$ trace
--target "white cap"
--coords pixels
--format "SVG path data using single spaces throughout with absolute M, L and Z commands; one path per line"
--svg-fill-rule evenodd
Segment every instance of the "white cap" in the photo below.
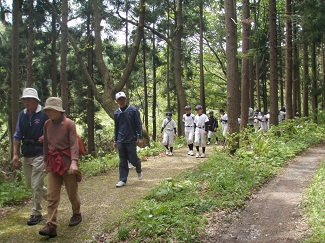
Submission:
M 25 88 L 23 91 L 22 95 L 20 99 L 29 98 L 34 98 L 38 100 L 39 101 L 41 100 L 39 99 L 37 90 L 33 88 Z
M 125 93 L 123 92 L 118 92 L 118 94 L 117 92 L 115 96 L 116 100 L 117 100 L 121 98 L 127 98 Z

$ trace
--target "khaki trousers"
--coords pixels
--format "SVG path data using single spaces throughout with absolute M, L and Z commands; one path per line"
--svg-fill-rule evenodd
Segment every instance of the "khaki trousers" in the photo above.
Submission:
M 46 222 L 56 225 L 57 217 L 57 212 L 60 200 L 61 188 L 64 183 L 70 202 L 71 202 L 73 214 L 80 214 L 80 198 L 78 194 L 78 185 L 75 174 L 68 174 L 66 171 L 62 176 L 56 173 L 49 172 L 47 176 L 48 203 L 48 221 Z
M 27 187 L 31 188 L 32 194 L 32 210 L 31 215 L 41 215 L 41 211 L 42 209 L 41 204 L 42 198 L 46 199 L 47 190 L 45 186 L 44 188 L 44 180 L 45 176 L 44 167 L 43 156 L 39 156 L 35 157 L 28 157 L 30 158 L 24 157 L 23 160 L 23 170 Z

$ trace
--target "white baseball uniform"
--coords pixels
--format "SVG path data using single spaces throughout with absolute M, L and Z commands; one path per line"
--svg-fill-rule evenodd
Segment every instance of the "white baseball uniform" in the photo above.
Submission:
M 182 121 L 183 121 L 185 128 L 185 137 L 188 145 L 189 144 L 193 144 L 194 132 L 194 121 L 195 115 L 191 113 L 189 114 L 184 114 L 183 117 Z
M 174 137 L 174 129 L 176 128 L 176 124 L 174 120 L 173 119 L 169 120 L 168 118 L 165 118 L 162 123 L 163 131 L 163 145 L 173 147 Z
M 202 147 L 206 147 L 206 136 L 204 133 L 206 128 L 205 127 L 205 123 L 209 121 L 208 117 L 206 114 L 202 114 L 200 115 L 196 115 L 194 119 L 194 122 L 196 126 L 195 133 L 195 138 L 194 142 L 195 146 L 199 146 L 200 142 Z

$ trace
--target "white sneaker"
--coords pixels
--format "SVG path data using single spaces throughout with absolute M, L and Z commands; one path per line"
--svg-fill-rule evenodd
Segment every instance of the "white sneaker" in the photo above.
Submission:
M 143 173 L 141 172 L 139 173 L 138 174 L 138 179 L 141 180 L 142 180 L 143 176 Z
M 131 169 L 134 167 L 131 163 L 128 163 L 128 168 Z
M 206 157 L 205 153 L 202 153 L 201 158 L 205 158 Z
M 200 157 L 200 153 L 198 151 L 196 154 L 196 158 L 199 158 Z
M 188 155 L 191 155 L 191 151 L 188 151 Z
M 166 150 L 166 155 L 170 154 L 169 153 L 169 150 Z
M 216 141 L 215 144 L 216 146 L 218 143 L 218 141 Z
M 189 155 L 193 156 L 194 154 L 194 153 L 191 149 L 189 152 Z
M 170 156 L 173 156 L 173 153 L 171 152 L 170 151 L 168 155 Z
M 125 182 L 121 181 L 119 181 L 116 185 L 117 188 L 122 187 L 126 184 Z
M 210 145 L 211 144 L 210 140 L 208 143 L 207 141 L 207 145 Z

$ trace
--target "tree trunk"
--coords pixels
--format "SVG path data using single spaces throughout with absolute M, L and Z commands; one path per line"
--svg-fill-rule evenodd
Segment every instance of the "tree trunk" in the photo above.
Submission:
M 258 47 L 258 40 L 255 40 L 254 43 L 254 55 L 251 59 L 251 68 L 249 73 L 252 78 L 251 82 L 249 86 L 249 107 L 253 108 L 254 110 L 255 105 L 254 94 L 255 88 L 254 90 L 255 84 L 257 85 L 258 76 L 255 76 L 258 74 L 256 70 L 257 70 L 258 67 L 256 63 L 258 63 L 258 54 L 259 56 Z M 254 11 L 254 28 L 255 34 L 258 30 L 259 23 L 258 20 L 258 14 L 259 8 L 257 7 L 258 3 L 254 0 L 254 4 L 255 8 L 251 9 Z M 254 59 L 255 61 L 255 66 L 254 63 Z M 255 68 L 255 72 L 254 74 L 254 70 Z M 251 43 L 253 43 L 252 40 Z M 256 79 L 256 83 L 255 81 Z
M 261 105 L 260 98 L 261 94 L 260 93 L 260 64 L 259 55 L 259 51 L 258 51 L 254 54 L 256 54 L 255 65 L 256 71 L 255 69 L 256 83 L 256 96 L 257 108 L 260 109 Z
M 249 100 L 249 89 L 250 85 L 249 72 L 249 58 L 248 54 L 249 50 L 250 26 L 250 23 L 249 19 L 250 15 L 250 11 L 249 0 L 243 0 L 242 3 L 243 7 L 242 26 L 242 58 L 241 81 L 241 111 L 240 115 L 241 119 L 240 125 L 240 129 L 242 129 L 246 128 L 248 122 Z
M 270 122 L 268 122 L 272 125 L 277 125 L 278 123 L 278 91 L 277 68 L 277 51 L 276 18 L 276 0 L 270 0 L 269 3 L 269 30 L 270 36 L 269 34 L 270 52 Z
M 205 94 L 205 88 L 204 73 L 203 54 L 204 56 L 203 49 L 203 7 L 203 0 L 200 0 L 199 7 L 200 25 L 199 33 L 200 37 L 199 44 L 199 49 L 200 55 L 199 53 L 200 65 L 200 102 L 203 107 L 203 112 L 206 113 Z
M 292 69 L 293 65 L 292 58 L 292 22 L 291 18 L 292 14 L 292 1 L 290 0 L 286 0 L 286 52 L 286 84 L 285 88 L 286 98 L 286 119 L 292 119 L 293 117 L 292 96 Z
M 238 70 L 237 49 L 237 30 L 235 22 L 236 22 L 236 0 L 225 0 L 225 11 L 226 33 L 226 50 L 227 72 L 227 88 L 228 120 L 228 130 L 230 134 L 233 134 L 239 132 L 238 118 L 240 114 L 240 99 L 239 84 Z M 238 138 L 234 138 L 230 147 L 231 153 L 234 153 L 239 146 L 239 142 Z
M 176 10 L 176 19 L 175 40 L 174 60 L 174 64 L 175 84 L 177 93 L 177 97 L 179 101 L 179 105 L 181 108 L 181 110 L 178 110 L 178 131 L 179 135 L 184 135 L 184 128 L 182 122 L 182 117 L 183 113 L 181 112 L 187 104 L 185 91 L 183 86 L 182 83 L 182 69 L 181 65 L 182 57 L 182 47 L 181 43 L 183 34 L 183 26 L 182 5 L 182 1 L 184 0 L 178 0 L 178 2 Z
M 170 56 L 170 52 L 171 48 L 169 43 L 167 41 L 166 60 L 167 58 L 166 73 L 166 84 L 167 102 L 167 109 L 169 112 L 171 107 L 170 92 L 170 65 L 171 61 Z M 170 37 L 170 24 L 169 26 L 170 20 L 170 10 L 168 5 L 168 15 L 167 26 L 167 30 L 168 40 Z
M 129 30 L 128 26 L 129 14 L 129 6 L 128 1 L 125 1 L 125 13 L 126 17 L 125 30 L 125 46 L 124 50 L 125 54 L 125 66 L 127 65 L 129 58 Z M 129 86 L 130 86 L 129 82 L 130 80 L 127 81 L 125 85 L 124 90 L 127 96 L 129 96 Z
M 280 91 L 280 105 L 282 108 L 285 104 L 284 99 L 284 88 L 283 65 L 283 58 L 282 51 L 283 53 L 282 46 L 283 34 L 281 22 L 280 18 L 278 18 L 278 32 L 277 30 L 278 35 L 278 39 L 277 44 L 279 47 L 277 50 L 278 64 L 279 62 L 278 69 L 278 79 Z M 277 107 L 279 113 L 279 106 L 278 108 Z
M 318 109 L 317 94 L 317 74 L 316 50 L 316 43 L 314 42 L 312 43 L 311 52 L 311 61 L 312 79 L 312 93 L 311 98 L 312 108 L 313 118 L 314 122 L 317 122 L 317 107 Z
M 303 33 L 303 115 L 304 117 L 308 117 L 309 115 L 308 105 L 309 97 L 309 74 L 308 65 L 309 67 L 308 60 L 308 44 L 306 38 L 306 33 Z
M 300 91 L 299 72 L 299 55 L 297 41 L 298 43 L 297 32 L 297 26 L 295 23 L 293 26 L 293 44 L 294 42 L 293 49 L 293 115 L 294 117 L 297 111 L 298 113 L 300 109 L 299 106 L 299 98 L 300 94 L 299 89 Z
M 322 45 L 321 49 L 322 63 L 322 81 L 323 85 L 322 94 L 323 97 L 322 101 L 323 99 L 322 106 L 323 110 L 325 110 L 325 40 L 324 38 L 321 44 Z
M 32 85 L 32 65 L 33 59 L 34 33 L 34 28 L 33 30 L 34 24 L 33 25 L 34 17 L 34 0 L 29 0 L 29 8 L 28 27 L 28 35 L 27 54 L 26 74 L 26 87 L 31 87 Z
M 69 114 L 69 105 L 68 107 L 69 94 L 68 89 L 69 91 L 67 76 L 67 71 L 66 67 L 67 67 L 68 39 L 68 25 L 67 27 L 68 19 L 68 0 L 62 0 L 62 15 L 61 36 L 61 50 L 60 77 L 61 89 L 62 105 L 67 114 Z
M 95 145 L 95 115 L 94 96 L 93 91 L 91 87 L 92 86 L 87 85 L 87 118 L 86 116 L 87 122 L 87 139 L 88 137 L 87 150 L 88 154 L 93 155 L 91 156 L 96 156 Z M 87 20 L 87 36 L 89 36 L 89 43 L 87 51 L 87 56 L 88 60 L 87 63 L 88 71 L 90 76 L 93 77 L 93 49 L 94 39 L 91 33 L 92 33 L 91 24 L 91 17 L 90 13 L 88 13 Z
M 147 132 L 148 134 L 149 132 L 149 123 L 148 119 L 149 115 L 148 110 L 148 93 L 147 80 L 147 76 L 146 59 L 146 40 L 144 34 L 143 37 L 142 45 L 143 57 L 143 74 L 144 84 L 143 82 L 144 88 L 144 125 Z
M 51 68 L 52 86 L 52 96 L 54 96 L 54 97 L 58 95 L 57 91 L 57 64 L 56 49 L 57 36 L 56 25 L 57 21 L 56 20 L 55 14 L 56 13 L 52 12 L 51 33 L 51 39 L 52 37 L 51 44 Z M 52 0 L 54 1 L 52 2 L 53 6 L 56 6 L 56 0 Z
M 11 110 L 11 119 L 12 117 L 11 123 L 9 127 L 9 132 L 10 144 L 12 145 L 13 132 L 15 129 L 18 117 L 19 111 L 19 79 L 20 81 L 19 74 L 19 54 L 20 50 L 19 41 L 19 31 L 20 9 L 20 1 L 18 0 L 13 1 L 12 25 L 12 58 L 11 62 L 12 62 L 11 68 L 12 73 L 11 80 L 11 108 L 8 110 Z M 12 156 L 12 146 L 9 146 L 11 149 L 10 153 Z
M 152 111 L 152 123 L 153 121 L 152 128 L 152 138 L 155 142 L 156 141 L 157 131 L 157 120 L 156 116 L 157 102 L 157 76 L 156 57 L 156 44 L 155 35 L 153 35 L 152 38 L 152 48 L 153 53 L 152 57 L 153 75 L 153 84 Z

